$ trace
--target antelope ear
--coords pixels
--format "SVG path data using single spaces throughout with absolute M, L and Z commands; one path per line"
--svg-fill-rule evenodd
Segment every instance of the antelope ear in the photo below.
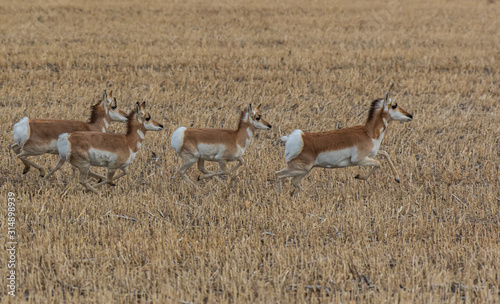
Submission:
M 140 110 L 140 106 L 138 101 L 135 106 L 135 110 L 136 114 L 138 114 Z
M 391 102 L 391 100 L 388 96 L 387 94 L 386 97 L 385 96 L 383 104 L 386 109 L 390 104 Z
M 251 104 L 249 104 L 247 110 L 248 113 L 252 113 Z
M 104 90 L 102 95 L 103 101 L 107 101 L 107 92 L 108 91 Z
M 141 111 L 145 111 L 146 109 L 146 105 L 144 100 L 140 107 L 141 109 Z
M 262 104 L 260 104 L 256 107 L 255 112 L 259 112 L 261 105 Z
M 394 83 L 391 83 L 391 85 L 387 92 L 386 93 L 384 100 L 384 105 L 386 106 L 390 104 L 390 100 L 389 95 L 390 97 L 390 92 L 394 85 Z

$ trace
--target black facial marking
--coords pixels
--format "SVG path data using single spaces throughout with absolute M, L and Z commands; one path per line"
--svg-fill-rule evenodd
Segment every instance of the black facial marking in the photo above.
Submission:
M 397 106 L 397 102 L 396 104 L 392 105 L 392 109 L 396 109 L 398 105 Z

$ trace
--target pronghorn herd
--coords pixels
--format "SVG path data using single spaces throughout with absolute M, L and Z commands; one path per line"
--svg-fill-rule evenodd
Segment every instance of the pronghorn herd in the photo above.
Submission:
M 163 129 L 163 125 L 155 121 L 146 110 L 145 102 L 136 104 L 130 113 L 126 114 L 117 108 L 116 98 L 104 91 L 102 99 L 93 106 L 89 122 L 65 120 L 44 120 L 24 118 L 14 125 L 13 131 L 14 143 L 10 146 L 25 166 L 23 174 L 27 173 L 32 166 L 38 169 L 45 181 L 67 162 L 80 171 L 80 183 L 89 190 L 97 193 L 96 188 L 105 184 L 114 185 L 113 181 L 127 174 L 127 168 L 134 159 L 143 142 L 147 131 L 159 131 Z M 275 173 L 281 187 L 281 179 L 291 176 L 293 185 L 303 190 L 301 181 L 313 167 L 326 168 L 339 168 L 351 166 L 367 166 L 374 167 L 364 176 L 356 175 L 357 179 L 367 180 L 381 164 L 373 158 L 379 153 L 386 158 L 397 182 L 399 178 L 397 171 L 387 152 L 379 149 L 389 122 L 393 120 L 404 122 L 410 121 L 414 117 L 389 98 L 390 88 L 384 98 L 373 101 L 365 124 L 338 130 L 314 133 L 295 130 L 288 136 L 284 136 L 280 139 L 285 142 L 285 156 L 287 167 Z M 270 130 L 272 126 L 261 117 L 260 105 L 253 110 L 250 104 L 241 114 L 237 130 L 178 127 L 171 136 L 171 146 L 184 162 L 178 170 L 181 177 L 195 187 L 197 186 L 186 176 L 186 171 L 196 163 L 204 178 L 229 174 L 244 164 L 243 155 L 257 129 Z M 59 160 L 55 168 L 46 175 L 43 168 L 26 158 L 33 155 L 54 154 L 59 155 Z M 127 122 L 127 134 L 106 133 L 112 121 Z M 209 173 L 205 167 L 205 161 L 219 162 L 220 171 L 216 173 Z M 106 167 L 108 171 L 105 177 L 90 171 L 90 166 Z M 93 187 L 88 180 L 89 176 L 100 180 Z M 228 170 L 227 162 L 237 161 L 238 163 Z M 123 171 L 115 176 L 117 170 Z

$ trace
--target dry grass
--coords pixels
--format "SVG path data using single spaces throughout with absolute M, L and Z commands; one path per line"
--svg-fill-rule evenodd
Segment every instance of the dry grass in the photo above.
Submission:
M 500 2 L 490 1 L 431 1 L 416 3 L 408 1 L 259 1 L 232 1 L 198 2 L 122 1 L 102 3 L 95 1 L 0 2 L 0 148 L 1 240 L 5 240 L 7 191 L 14 191 L 18 197 L 18 299 L 33 302 L 106 302 L 111 301 L 220 303 L 297 302 L 500 302 L 500 272 L 500 119 L 498 102 L 500 95 Z M 115 90 L 121 107 L 128 109 L 137 101 L 147 100 L 153 117 L 165 125 L 165 131 L 148 133 L 142 150 L 130 168 L 130 174 L 98 195 L 86 192 L 72 179 L 69 165 L 47 183 L 41 182 L 35 169 L 23 177 L 21 164 L 8 149 L 13 125 L 20 117 L 86 119 L 89 106 L 105 88 Z M 294 189 L 285 181 L 283 195 L 277 194 L 273 172 L 284 167 L 284 147 L 277 139 L 297 128 L 313 131 L 328 130 L 363 123 L 370 100 L 381 96 L 392 80 L 399 84 L 394 92 L 399 104 L 416 116 L 409 124 L 391 123 L 382 146 L 394 159 L 401 176 L 401 184 L 395 183 L 385 161 L 369 184 L 352 178 L 367 168 L 315 170 L 302 182 L 308 193 L 289 195 Z M 230 178 L 205 181 L 197 191 L 182 180 L 169 178 L 181 163 L 170 147 L 170 135 L 178 126 L 235 127 L 239 108 L 249 103 L 263 103 L 264 118 L 274 125 L 273 131 L 260 131 L 246 152 L 246 165 Z M 6 289 L 6 251 L 0 251 L 0 290 Z M 45 167 L 54 167 L 56 156 L 37 158 Z M 194 168 L 187 172 L 193 180 L 199 175 Z M 147 161 L 153 151 L 161 158 Z M 123 131 L 123 125 L 114 125 L 114 131 Z M 10 299 L 2 292 L 0 300 Z

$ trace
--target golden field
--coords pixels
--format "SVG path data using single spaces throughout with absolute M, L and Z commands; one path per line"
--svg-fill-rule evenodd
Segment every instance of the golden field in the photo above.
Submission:
M 278 303 L 303 302 L 500 303 L 500 1 L 492 1 L 156 1 L 4 1 L 0 1 L 0 240 L 0 302 Z M 128 174 L 113 187 L 102 187 L 98 196 L 86 191 L 73 177 L 68 164 L 46 183 L 41 181 L 35 168 L 22 176 L 22 165 L 11 150 L 13 124 L 23 117 L 85 120 L 104 89 L 113 90 L 120 108 L 127 111 L 138 101 L 146 101 L 153 118 L 166 126 L 162 132 L 150 132 Z M 333 170 L 315 169 L 302 181 L 307 193 L 295 191 L 288 181 L 283 182 L 283 194 L 278 193 L 273 172 L 285 167 L 284 146 L 278 139 L 297 128 L 310 131 L 331 130 L 364 123 L 371 100 L 384 95 L 391 82 L 396 82 L 392 97 L 415 118 L 406 124 L 391 122 L 381 147 L 390 154 L 400 173 L 401 184 L 394 182 L 386 160 L 368 183 L 352 178 L 370 169 L 357 167 Z M 179 126 L 236 128 L 239 111 L 248 104 L 262 104 L 263 118 L 274 126 L 271 131 L 259 131 L 245 153 L 246 164 L 229 177 L 196 182 L 199 173 L 194 165 L 187 173 L 200 187 L 196 189 L 178 177 L 171 179 L 181 162 L 170 146 L 170 135 Z M 7 295 L 7 200 L 9 191 L 16 194 L 16 298 Z M 56 166 L 57 156 L 31 158 L 48 169 Z M 124 125 L 115 123 L 112 130 L 124 133 Z

